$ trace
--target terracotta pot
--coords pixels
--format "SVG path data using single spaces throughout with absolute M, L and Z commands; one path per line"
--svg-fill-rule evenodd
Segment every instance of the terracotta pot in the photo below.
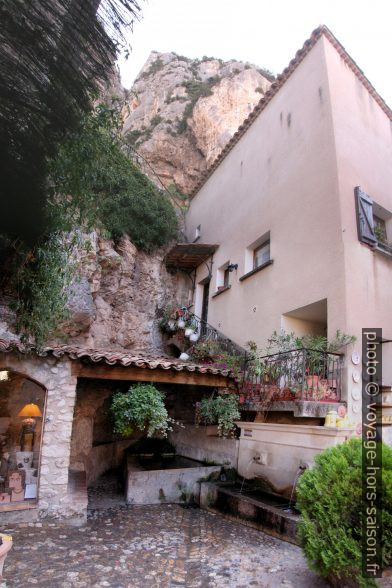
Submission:
M 318 385 L 319 377 L 319 375 L 313 374 L 312 375 L 306 376 L 306 381 L 308 389 L 312 389 L 316 390 Z

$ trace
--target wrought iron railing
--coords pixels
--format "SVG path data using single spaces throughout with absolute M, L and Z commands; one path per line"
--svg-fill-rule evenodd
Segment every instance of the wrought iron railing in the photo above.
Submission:
M 295 349 L 279 353 L 272 354 L 261 357 L 255 357 L 208 323 L 192 313 L 182 315 L 198 336 L 198 342 L 213 342 L 217 344 L 217 358 L 209 357 L 208 361 L 220 367 L 225 367 L 220 363 L 219 354 L 225 354 L 237 357 L 235 372 L 238 388 L 242 403 L 249 404 L 257 404 L 260 410 L 274 402 L 301 401 L 340 402 L 342 393 L 342 375 L 343 355 L 341 354 L 310 349 Z
M 218 343 L 219 347 L 222 351 L 231 355 L 242 356 L 245 366 L 246 358 L 246 350 L 227 337 L 225 335 L 205 321 L 193 314 L 191 314 L 191 319 L 194 326 L 195 330 L 199 335 L 199 341 L 214 341 Z
M 243 380 L 240 385 L 243 403 L 258 404 L 266 405 L 272 402 L 287 401 L 302 401 L 339 402 L 341 398 L 343 356 L 340 354 L 308 349 L 295 349 L 290 351 L 269 355 L 256 359 L 248 358 L 244 372 Z

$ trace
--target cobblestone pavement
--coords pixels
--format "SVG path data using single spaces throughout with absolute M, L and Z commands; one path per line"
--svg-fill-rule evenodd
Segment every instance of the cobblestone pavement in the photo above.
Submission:
M 34 585 L 40 588 L 89 588 L 94 587 L 129 588 L 170 588 L 183 586 L 189 588 L 323 588 L 327 585 L 309 571 L 298 547 L 271 537 L 259 531 L 196 508 L 185 508 L 179 505 L 127 506 L 119 492 L 116 480 L 109 475 L 90 490 L 90 511 L 87 525 L 79 528 L 46 522 L 9 526 L 3 531 L 13 535 L 14 546 L 7 558 L 4 569 L 5 582 L 0 582 L 0 588 L 24 588 Z M 382 584 L 383 588 L 392 585 L 387 578 Z
M 74 528 L 58 524 L 39 523 L 14 526 L 6 530 L 14 536 L 14 546 L 6 561 L 4 572 L 6 588 L 36 585 L 43 588 L 111 587 L 116 588 L 151 588 L 180 586 L 210 588 L 274 587 L 321 588 L 326 585 L 308 571 L 299 548 L 268 536 L 258 531 L 195 508 L 186 509 L 178 505 L 132 506 L 125 506 L 91 511 L 86 527 Z

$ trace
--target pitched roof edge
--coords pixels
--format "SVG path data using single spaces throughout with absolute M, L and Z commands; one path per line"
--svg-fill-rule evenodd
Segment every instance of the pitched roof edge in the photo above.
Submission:
M 361 70 L 342 45 L 336 38 L 326 25 L 320 25 L 304 43 L 303 47 L 296 52 L 295 57 L 291 60 L 286 68 L 277 76 L 276 81 L 272 83 L 269 89 L 256 105 L 252 111 L 239 127 L 233 136 L 228 142 L 210 166 L 204 173 L 194 188 L 189 195 L 189 200 L 194 197 L 207 181 L 214 171 L 239 140 L 245 133 L 257 117 L 265 108 L 273 97 L 280 89 L 320 38 L 323 35 L 327 38 L 357 77 L 363 84 L 368 91 L 388 117 L 392 121 L 392 111 Z
M 133 367 L 142 368 L 153 370 L 157 369 L 166 370 L 192 372 L 209 375 L 209 374 L 232 378 L 233 374 L 229 368 L 224 369 L 207 364 L 187 363 L 174 358 L 134 355 L 128 352 L 117 350 L 85 349 L 77 346 L 63 345 L 41 348 L 22 343 L 16 340 L 0 339 L 0 353 L 19 353 L 24 355 L 33 354 L 39 357 L 43 357 L 52 356 L 59 359 L 65 356 L 72 360 L 88 360 L 94 363 L 104 363 L 111 366 Z

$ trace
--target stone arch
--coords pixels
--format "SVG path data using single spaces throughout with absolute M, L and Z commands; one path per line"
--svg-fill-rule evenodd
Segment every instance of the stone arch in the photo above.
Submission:
M 36 380 L 31 378 L 21 371 L 17 371 L 11 368 L 1 369 L 0 377 L 0 511 L 25 508 L 38 504 L 39 478 L 41 459 L 41 452 L 47 392 L 46 388 Z M 15 480 L 18 484 L 18 492 L 15 488 Z M 21 411 L 26 412 L 22 417 Z
M 71 361 L 67 357 L 57 358 L 50 356 L 41 357 L 33 354 L 12 353 L 0 354 L 0 370 L 6 369 L 21 374 L 46 390 L 46 407 L 42 427 L 41 462 L 38 497 L 38 510 L 41 517 L 48 516 L 64 517 L 72 516 L 72 500 L 68 495 L 68 483 L 71 436 L 77 378 L 72 374 Z

